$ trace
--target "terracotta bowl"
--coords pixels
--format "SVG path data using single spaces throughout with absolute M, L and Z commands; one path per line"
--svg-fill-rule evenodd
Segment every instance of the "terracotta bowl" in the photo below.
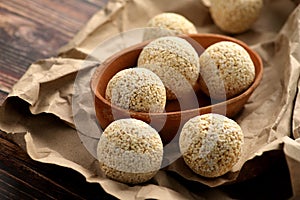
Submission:
M 256 74 L 255 79 L 251 86 L 244 92 L 237 96 L 222 102 L 212 104 L 212 100 L 201 92 L 197 91 L 197 97 L 199 105 L 185 110 L 181 110 L 178 101 L 167 101 L 166 110 L 164 113 L 148 113 L 129 111 L 115 106 L 105 99 L 105 93 L 106 87 L 110 79 L 118 72 L 124 69 L 136 66 L 138 57 L 142 49 L 148 42 L 142 43 L 123 50 L 120 52 L 110 57 L 97 68 L 91 80 L 91 86 L 93 93 L 95 96 L 95 109 L 97 118 L 102 128 L 106 128 L 111 122 L 118 119 L 131 117 L 142 120 L 148 123 L 157 130 L 158 130 L 165 145 L 168 143 L 174 138 L 186 121 L 195 116 L 211 112 L 225 115 L 229 117 L 233 117 L 242 110 L 245 103 L 246 103 L 250 96 L 260 83 L 263 72 L 263 67 L 261 59 L 258 54 L 253 51 L 244 43 L 236 39 L 222 35 L 212 34 L 193 34 L 188 36 L 194 40 L 185 38 L 195 47 L 199 55 L 204 50 L 196 46 L 200 44 L 204 49 L 217 42 L 224 41 L 231 41 L 237 43 L 245 48 L 249 54 L 255 66 Z

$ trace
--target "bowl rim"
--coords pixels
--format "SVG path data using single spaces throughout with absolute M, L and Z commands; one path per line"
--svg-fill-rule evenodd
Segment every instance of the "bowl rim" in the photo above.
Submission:
M 232 37 L 219 34 L 209 33 L 196 33 L 194 34 L 190 34 L 178 36 L 176 37 L 186 37 L 191 38 L 195 37 L 212 38 L 217 38 L 222 40 L 220 41 L 229 41 L 234 42 L 244 47 L 247 52 L 252 54 L 258 60 L 258 64 L 255 68 L 255 78 L 251 85 L 244 91 L 238 95 L 215 104 L 205 106 L 191 109 L 174 111 L 168 112 L 165 111 L 160 113 L 156 113 L 140 112 L 129 110 L 124 109 L 112 104 L 104 97 L 100 93 L 97 89 L 100 82 L 100 78 L 98 75 L 102 72 L 116 59 L 120 56 L 131 51 L 141 49 L 151 41 L 145 41 L 134 45 L 124 49 L 114 54 L 105 60 L 105 61 L 98 65 L 91 78 L 90 85 L 93 95 L 105 104 L 112 109 L 120 111 L 124 113 L 129 114 L 129 116 L 165 116 L 165 115 L 170 117 L 179 115 L 187 113 L 197 112 L 201 113 L 201 110 L 217 107 L 225 106 L 233 103 L 249 95 L 257 88 L 261 81 L 263 74 L 263 63 L 261 58 L 257 52 L 250 48 L 247 44 L 242 41 Z

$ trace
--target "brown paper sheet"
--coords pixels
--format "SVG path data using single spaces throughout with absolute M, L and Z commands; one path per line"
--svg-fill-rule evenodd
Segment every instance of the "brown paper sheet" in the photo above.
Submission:
M 86 177 L 87 181 L 100 183 L 104 190 L 120 199 L 200 199 L 207 196 L 205 191 L 198 192 L 192 191 L 172 174 L 174 172 L 185 179 L 191 181 L 189 184 L 203 184 L 214 187 L 240 180 L 251 178 L 251 174 L 242 171 L 251 159 L 271 150 L 282 149 L 286 155 L 292 182 L 294 195 L 299 195 L 299 182 L 300 154 L 299 143 L 291 138 L 299 138 L 300 117 L 299 113 L 300 105 L 300 96 L 298 92 L 300 72 L 300 7 L 291 1 L 281 0 L 266 0 L 262 14 L 251 30 L 243 34 L 233 36 L 244 41 L 260 54 L 264 63 L 264 76 L 260 85 L 250 98 L 243 111 L 235 119 L 241 126 L 245 135 L 245 144 L 242 157 L 230 172 L 221 177 L 213 179 L 206 179 L 195 174 L 184 165 L 182 157 L 162 170 L 147 184 L 138 185 L 133 187 L 105 178 L 97 166 L 97 162 L 95 158 L 95 149 L 87 149 L 81 144 L 81 140 L 93 147 L 97 144 L 99 135 L 93 132 L 97 126 L 91 101 L 91 94 L 89 88 L 89 79 L 98 63 L 84 58 L 94 53 L 95 48 L 104 41 L 114 35 L 131 29 L 143 27 L 150 18 L 156 14 L 167 11 L 182 14 L 192 21 L 197 27 L 198 32 L 222 33 L 213 23 L 209 15 L 208 9 L 201 1 L 187 0 L 182 2 L 151 0 L 117 0 L 110 1 L 105 9 L 96 13 L 86 25 L 69 44 L 60 49 L 60 56 L 39 61 L 31 65 L 27 72 L 14 87 L 9 97 L 0 108 L 0 129 L 8 133 L 25 134 L 26 150 L 33 159 L 41 162 L 52 163 L 74 169 Z M 79 115 L 89 122 L 89 127 L 81 124 L 78 129 L 76 120 Z M 225 195 L 214 189 L 215 198 Z M 82 80 L 75 84 L 78 88 L 74 87 L 74 81 L 78 81 L 78 74 L 82 75 Z M 117 50 L 111 49 L 103 59 Z M 80 89 L 80 95 L 76 95 L 76 89 Z M 74 96 L 78 98 L 74 107 Z
M 292 184 L 294 194 L 298 199 L 300 196 L 300 169 L 299 171 L 300 163 L 300 140 L 293 140 L 290 138 L 286 137 L 282 140 L 284 140 L 284 154 L 285 152 L 287 162 L 289 167 Z

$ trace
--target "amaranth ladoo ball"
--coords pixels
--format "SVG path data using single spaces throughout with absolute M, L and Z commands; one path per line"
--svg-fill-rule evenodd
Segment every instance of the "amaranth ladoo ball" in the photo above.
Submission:
M 196 85 L 200 70 L 198 58 L 198 54 L 191 44 L 184 39 L 178 37 L 172 36 L 168 36 L 166 37 L 162 37 L 154 40 L 144 47 L 138 58 L 138 68 L 146 68 L 152 71 L 159 76 L 166 88 L 167 96 L 167 100 L 175 99 L 191 93 Z
M 233 42 L 226 41 L 222 41 L 214 44 L 210 46 L 201 54 L 199 59 L 200 65 L 200 73 L 199 84 L 202 91 L 212 98 L 218 100 L 222 100 L 233 97 L 239 94 L 245 90 L 250 87 L 255 78 L 255 67 L 248 52 L 241 46 Z
M 143 68 L 130 68 L 121 71 L 114 75 L 107 85 L 106 91 L 105 95 L 107 100 L 109 100 L 112 104 L 127 110 L 131 110 L 139 112 L 163 112 L 165 107 L 166 101 L 166 91 L 164 86 L 162 82 L 158 76 L 150 70 Z
M 185 163 L 196 173 L 205 177 L 217 177 L 222 175 L 231 170 L 233 166 L 237 163 L 241 156 L 243 142 L 244 142 L 242 130 L 236 122 L 224 116 L 217 114 L 213 114 L 209 113 L 195 117 L 186 122 L 181 132 L 179 140 L 180 150 L 183 156 Z
M 167 12 L 168 13 L 162 13 L 155 16 L 148 21 L 147 26 L 151 29 L 145 29 L 144 36 L 144 40 L 154 39 L 157 38 L 165 36 L 175 35 L 186 34 L 192 34 L 197 33 L 197 31 L 193 23 L 190 21 L 185 17 L 181 15 L 180 14 Z
M 241 33 L 251 28 L 252 24 L 257 20 L 260 14 L 261 10 L 263 6 L 263 0 L 226 0 L 228 1 L 222 0 L 211 0 L 210 12 L 213 20 L 218 27 L 225 32 L 234 34 Z
M 141 183 L 150 180 L 157 172 L 160 169 L 163 157 L 163 145 L 160 137 L 156 130 L 146 123 L 142 121 L 134 119 L 121 119 L 111 123 L 103 132 L 100 138 L 97 149 L 97 155 L 101 169 L 107 177 L 116 180 L 120 182 L 134 184 Z

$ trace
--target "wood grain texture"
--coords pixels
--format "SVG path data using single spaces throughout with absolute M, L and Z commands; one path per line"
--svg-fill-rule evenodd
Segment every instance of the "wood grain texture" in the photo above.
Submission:
M 100 199 L 104 197 L 107 199 L 113 199 L 111 196 L 105 193 L 99 184 L 87 183 L 82 175 L 72 170 L 51 164 L 45 164 L 34 161 L 27 155 L 25 151 L 15 144 L 7 140 L 0 136 L 0 199 L 2 200 L 1 195 L 10 199 L 31 199 L 33 198 L 40 199 Z
M 0 91 L 9 92 L 11 88 L 24 73 L 30 64 L 37 60 L 56 55 L 57 50 L 63 45 L 67 43 L 92 15 L 102 7 L 105 1 L 100 1 L 72 0 L 68 1 L 64 0 L 0 0 Z
M 0 105 L 3 103 L 6 98 L 8 94 L 8 93 L 0 90 Z
M 0 104 L 2 104 L 12 87 L 24 73 L 32 62 L 37 60 L 56 55 L 58 48 L 67 43 L 95 12 L 97 12 L 104 4 L 104 0 L 96 0 L 92 1 L 84 0 L 0 0 Z M 111 196 L 105 193 L 99 184 L 95 184 L 87 183 L 82 175 L 72 170 L 54 165 L 40 163 L 32 160 L 23 149 L 9 139 L 6 134 L 0 131 L 0 199 L 108 199 L 113 199 Z

